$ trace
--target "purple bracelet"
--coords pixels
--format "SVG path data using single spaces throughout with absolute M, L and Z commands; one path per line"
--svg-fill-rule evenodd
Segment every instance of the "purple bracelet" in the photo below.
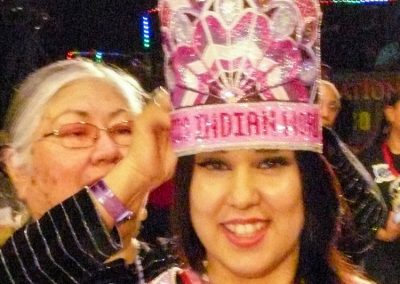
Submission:
M 89 187 L 89 189 L 93 194 L 98 202 L 103 205 L 105 209 L 115 221 L 117 225 L 121 224 L 128 220 L 132 219 L 134 217 L 134 213 L 126 208 L 122 203 L 113 193 L 105 183 L 102 179 L 101 179 Z

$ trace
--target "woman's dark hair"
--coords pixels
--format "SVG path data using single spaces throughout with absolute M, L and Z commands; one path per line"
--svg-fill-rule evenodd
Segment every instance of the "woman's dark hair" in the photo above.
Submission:
M 322 283 L 340 283 L 341 274 L 346 274 L 347 263 L 334 246 L 336 240 L 338 228 L 338 220 L 340 212 L 340 205 L 338 197 L 338 186 L 329 166 L 322 156 L 316 153 L 301 151 L 297 151 L 296 155 L 302 179 L 305 214 L 305 223 L 301 237 L 300 256 L 297 274 L 298 283 L 302 278 L 307 284 Z M 182 257 L 192 268 L 200 273 L 204 272 L 203 261 L 205 257 L 205 249 L 198 238 L 192 224 L 190 216 L 189 191 L 194 164 L 194 156 L 179 157 L 175 181 L 176 187 L 172 222 L 174 232 L 179 239 Z
M 385 94 L 383 98 L 383 102 L 384 106 L 394 106 L 400 99 L 400 93 L 396 91 L 392 91 Z
M 376 133 L 377 133 L 375 137 L 371 143 L 368 145 L 381 145 L 388 137 L 390 130 L 390 124 L 386 119 L 384 115 L 383 114 L 381 122 L 380 120 L 380 125 Z M 400 92 L 394 91 L 385 94 L 382 100 L 382 108 L 394 106 L 400 99 Z

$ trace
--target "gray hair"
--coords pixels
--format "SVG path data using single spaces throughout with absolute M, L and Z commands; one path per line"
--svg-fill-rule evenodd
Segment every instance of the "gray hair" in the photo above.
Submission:
M 327 80 L 320 80 L 320 84 L 323 85 L 324 85 L 331 90 L 334 94 L 338 102 L 338 106 L 341 107 L 341 95 L 340 93 L 336 87 L 333 83 Z
M 14 162 L 16 166 L 27 165 L 30 163 L 29 155 L 33 138 L 42 118 L 45 107 L 51 98 L 65 85 L 79 79 L 88 78 L 97 78 L 106 80 L 116 87 L 127 101 L 131 111 L 135 114 L 140 113 L 144 104 L 144 98 L 148 96 L 137 80 L 123 70 L 103 64 L 96 63 L 91 61 L 81 60 L 64 60 L 53 63 L 39 69 L 28 76 L 17 91 L 17 95 L 9 111 L 8 120 L 8 126 L 10 133 L 10 144 L 16 153 Z

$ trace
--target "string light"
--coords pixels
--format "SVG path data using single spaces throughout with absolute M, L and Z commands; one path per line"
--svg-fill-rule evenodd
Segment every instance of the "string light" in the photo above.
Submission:
M 75 50 L 71 51 L 66 52 L 66 59 L 72 59 L 81 57 L 88 58 L 89 58 L 98 63 L 100 63 L 104 62 L 105 58 L 120 58 L 124 57 L 128 58 L 130 57 L 129 55 L 116 52 L 106 52 L 94 50 L 86 51 L 82 51 Z
M 97 51 L 96 53 L 95 51 L 95 60 L 94 58 L 95 62 L 96 62 L 100 63 L 103 62 L 103 52 L 101 52 Z
M 148 49 L 151 47 L 151 40 L 153 32 L 152 33 L 151 23 L 151 19 L 150 14 L 146 12 L 146 13 L 143 14 L 141 18 L 142 28 L 142 33 L 141 31 L 142 39 L 142 44 L 143 48 L 147 50 Z

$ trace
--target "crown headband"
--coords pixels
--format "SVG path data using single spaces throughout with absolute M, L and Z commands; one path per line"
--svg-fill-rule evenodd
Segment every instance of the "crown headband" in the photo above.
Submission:
M 261 148 L 322 151 L 321 119 L 318 106 L 314 104 L 320 70 L 319 39 L 320 11 L 318 2 L 311 0 L 282 0 L 278 1 L 232 0 L 159 0 L 159 10 L 165 57 L 165 75 L 175 109 L 172 115 L 172 137 L 175 150 L 178 156 L 194 154 L 199 152 L 241 148 Z

